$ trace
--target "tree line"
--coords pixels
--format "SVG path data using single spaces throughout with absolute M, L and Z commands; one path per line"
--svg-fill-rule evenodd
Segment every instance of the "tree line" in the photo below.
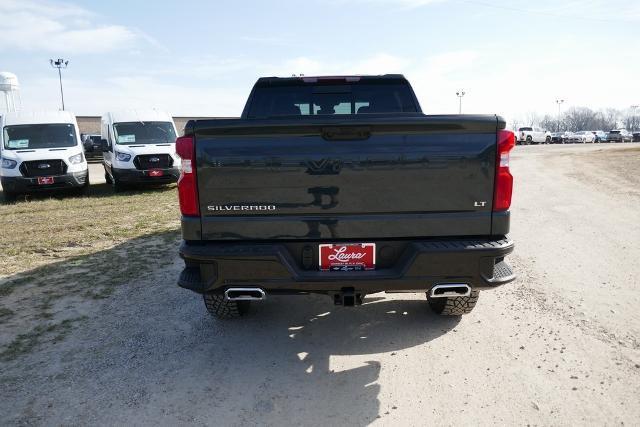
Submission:
M 608 131 L 613 129 L 624 128 L 630 131 L 636 131 L 640 130 L 640 112 L 637 108 L 633 108 L 622 110 L 611 108 L 599 110 L 593 110 L 587 107 L 572 107 L 565 111 L 560 116 L 547 114 L 542 116 L 536 113 L 529 113 L 524 117 L 514 122 L 514 128 L 518 128 L 524 126 L 536 126 L 552 132 L 594 130 L 599 130 Z

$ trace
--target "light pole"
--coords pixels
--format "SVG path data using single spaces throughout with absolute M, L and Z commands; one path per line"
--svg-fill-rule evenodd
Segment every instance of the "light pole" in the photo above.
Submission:
M 462 89 L 458 91 L 457 90 L 456 94 L 459 99 L 459 114 L 462 114 L 462 100 L 463 96 L 467 93 L 463 90 L 465 89 Z
M 560 123 L 561 109 L 561 105 L 566 101 L 563 99 L 556 99 L 556 102 L 558 106 L 558 110 L 557 127 L 557 132 L 560 132 Z
M 61 77 L 61 69 L 65 68 L 66 69 L 68 65 L 69 61 L 61 58 L 59 58 L 56 60 L 50 59 L 50 65 L 53 67 L 58 69 L 59 78 L 60 90 L 61 94 L 62 108 L 63 112 L 65 110 L 63 89 Z

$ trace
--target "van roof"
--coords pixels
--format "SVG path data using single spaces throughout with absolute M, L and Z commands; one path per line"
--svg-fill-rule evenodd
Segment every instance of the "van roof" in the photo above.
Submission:
M 173 120 L 169 114 L 163 111 L 154 109 L 143 110 L 139 109 L 132 109 L 128 110 L 121 110 L 108 112 L 103 115 L 103 118 L 110 116 L 113 123 L 147 121 L 155 121 L 172 122 Z
M 3 115 L 3 121 L 4 125 L 37 124 L 57 123 L 76 124 L 76 119 L 74 114 L 68 111 L 33 111 L 29 112 L 25 111 L 19 112 L 8 112 Z

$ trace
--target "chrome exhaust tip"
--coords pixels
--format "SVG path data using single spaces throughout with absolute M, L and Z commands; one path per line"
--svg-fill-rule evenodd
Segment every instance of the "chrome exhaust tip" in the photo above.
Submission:
M 429 294 L 430 298 L 462 297 L 470 296 L 471 292 L 471 288 L 468 284 L 456 283 L 450 283 L 448 284 L 439 284 L 432 287 Z
M 266 293 L 262 289 L 258 288 L 227 288 L 224 293 L 225 299 L 231 301 L 245 301 L 264 300 L 266 297 Z

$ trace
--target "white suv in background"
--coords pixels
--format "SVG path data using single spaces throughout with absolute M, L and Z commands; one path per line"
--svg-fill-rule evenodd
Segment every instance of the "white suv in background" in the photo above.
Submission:
M 551 143 L 551 134 L 547 131 L 540 128 L 534 127 L 520 127 L 516 133 L 517 142 L 526 145 L 534 143 Z

